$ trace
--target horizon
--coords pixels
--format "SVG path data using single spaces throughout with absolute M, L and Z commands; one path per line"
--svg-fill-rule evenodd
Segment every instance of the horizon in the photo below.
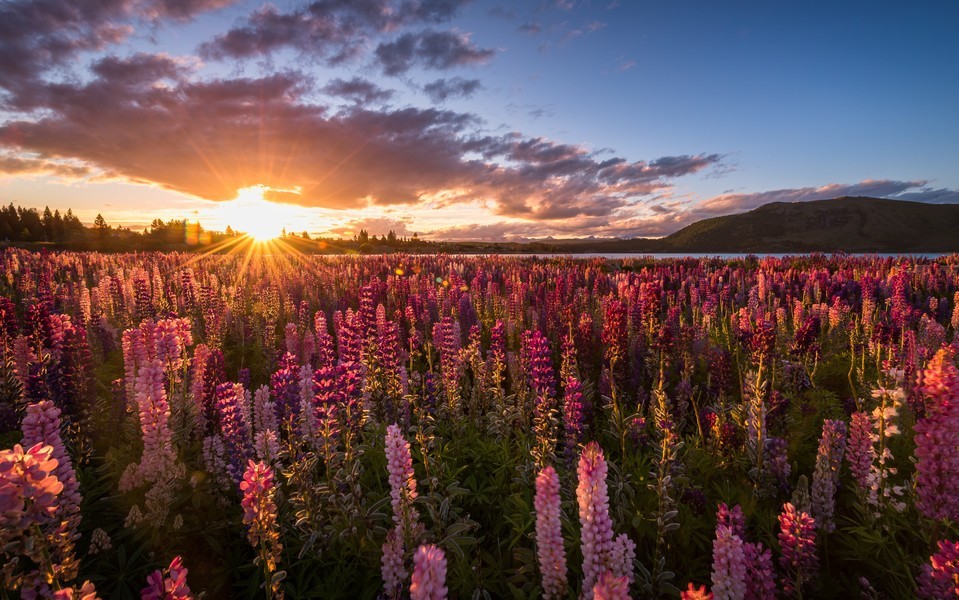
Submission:
M 699 1 L 690 12 L 675 5 L 560 0 L 522 4 L 457 0 L 370 0 L 361 4 L 327 0 L 270 4 L 224 0 L 131 0 L 34 3 L 22 0 L 0 6 L 0 203 L 72 211 L 87 225 L 100 212 L 109 224 L 140 230 L 156 219 L 199 221 L 206 230 L 255 229 L 266 239 L 280 230 L 346 239 L 360 231 L 456 241 L 662 237 L 704 218 L 739 213 L 769 203 L 860 196 L 959 204 L 957 93 L 959 74 L 950 60 L 959 54 L 959 4 L 938 1 L 917 9 L 887 4 L 770 6 L 754 1 L 725 7 Z

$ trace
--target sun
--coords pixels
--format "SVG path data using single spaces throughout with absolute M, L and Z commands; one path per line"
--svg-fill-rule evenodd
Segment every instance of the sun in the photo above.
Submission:
M 254 186 L 240 189 L 236 199 L 224 204 L 222 208 L 225 214 L 225 218 L 234 230 L 244 233 L 258 242 L 270 241 L 281 236 L 285 228 L 291 227 L 297 222 L 294 207 L 265 200 L 263 195 L 270 189 L 264 186 Z

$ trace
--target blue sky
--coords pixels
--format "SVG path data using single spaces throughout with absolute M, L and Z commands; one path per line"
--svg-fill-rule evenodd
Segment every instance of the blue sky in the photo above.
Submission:
M 17 0 L 0 6 L 0 59 L 0 202 L 73 209 L 86 221 L 100 211 L 110 222 L 141 226 L 154 218 L 197 218 L 213 229 L 227 225 L 238 189 L 259 185 L 268 198 L 292 205 L 289 217 L 312 232 L 348 235 L 360 228 L 456 239 L 664 235 L 704 216 L 747 210 L 767 201 L 798 201 L 857 194 L 937 202 L 959 202 L 959 110 L 959 3 L 943 1 L 911 5 L 899 2 L 536 2 L 514 3 L 450 0 L 279 1 L 271 5 L 225 0 Z M 58 22 L 65 5 L 77 11 L 70 22 Z

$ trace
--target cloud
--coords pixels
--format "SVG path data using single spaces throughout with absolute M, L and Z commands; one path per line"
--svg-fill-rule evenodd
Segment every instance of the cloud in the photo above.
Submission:
M 6 91 L 5 103 L 18 108 L 33 101 L 33 93 L 43 74 L 54 68 L 66 65 L 82 52 L 102 50 L 127 38 L 134 30 L 133 24 L 146 20 L 155 23 L 167 20 L 182 22 L 191 20 L 198 14 L 230 5 L 236 0 L 14 0 L 0 4 L 0 87 Z
M 477 79 L 464 79 L 459 77 L 455 77 L 451 79 L 439 79 L 425 85 L 423 89 L 427 96 L 435 103 L 442 103 L 451 98 L 468 98 L 481 88 L 481 82 Z
M 89 167 L 79 164 L 74 164 L 68 161 L 52 161 L 34 157 L 6 156 L 0 156 L 0 176 L 7 175 L 54 175 L 66 179 L 79 179 L 92 175 L 92 171 Z
M 468 0 L 317 0 L 293 10 L 282 11 L 272 4 L 266 4 L 256 10 L 227 32 L 200 46 L 201 56 L 213 59 L 237 58 L 242 59 L 264 56 L 285 48 L 291 48 L 301 53 L 330 64 L 338 64 L 360 55 L 375 36 L 394 31 L 401 27 L 424 23 L 442 23 L 451 19 Z
M 521 32 L 528 35 L 533 36 L 537 35 L 542 32 L 542 27 L 539 23 L 535 22 L 528 22 L 519 26 L 518 29 Z
M 391 76 L 401 75 L 415 66 L 436 70 L 444 70 L 454 67 L 481 64 L 491 59 L 494 54 L 493 50 L 480 48 L 471 42 L 468 34 L 446 31 L 425 30 L 417 33 L 405 33 L 392 42 L 378 44 L 374 54 L 384 74 Z
M 151 184 L 209 200 L 231 200 L 240 188 L 263 184 L 285 202 L 338 209 L 395 204 L 482 202 L 494 213 L 533 221 L 584 218 L 609 219 L 615 212 L 671 187 L 674 179 L 716 166 L 722 158 L 714 154 L 657 158 L 647 162 L 605 157 L 579 146 L 514 133 L 485 135 L 475 115 L 431 108 L 372 109 L 358 104 L 333 112 L 330 107 L 305 101 L 314 94 L 311 79 L 297 72 L 281 72 L 262 77 L 197 80 L 194 66 L 161 54 L 139 54 L 124 58 L 108 57 L 95 63 L 88 81 L 49 83 L 38 97 L 37 118 L 11 121 L 0 127 L 0 140 L 14 150 L 55 161 L 72 159 L 114 177 Z
M 710 198 L 698 204 L 695 213 L 705 216 L 713 216 L 748 210 L 773 202 L 793 202 L 828 199 L 846 196 L 863 196 L 906 199 L 901 197 L 905 192 L 919 188 L 925 189 L 926 181 L 902 181 L 882 179 L 874 180 L 870 179 L 854 184 L 846 184 L 832 183 L 817 187 L 790 188 L 754 193 L 746 193 L 724 194 Z M 943 197 L 948 190 L 941 190 L 938 197 Z M 922 195 L 922 190 L 914 193 Z
M 379 103 L 389 100 L 395 93 L 391 90 L 386 90 L 365 79 L 357 77 L 347 80 L 338 78 L 331 81 L 320 90 L 329 95 L 341 97 L 356 103 L 364 105 Z
M 410 237 L 414 232 L 408 228 L 408 221 L 386 218 L 372 218 L 353 219 L 341 225 L 330 228 L 326 230 L 330 234 L 342 236 L 351 236 L 358 233 L 361 230 L 365 230 L 371 235 L 383 236 L 388 234 L 389 231 L 393 231 L 398 237 Z

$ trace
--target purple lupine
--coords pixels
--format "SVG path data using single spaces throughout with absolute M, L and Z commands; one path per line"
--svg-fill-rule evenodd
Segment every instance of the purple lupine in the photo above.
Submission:
M 325 458 L 327 462 L 327 468 L 331 468 L 329 463 L 339 442 L 340 432 L 339 410 L 342 403 L 342 391 L 338 383 L 338 378 L 342 370 L 341 365 L 321 367 L 314 372 L 313 379 L 313 407 L 318 441 L 322 444 Z
M 571 376 L 565 381 L 563 404 L 563 421 L 565 437 L 564 447 L 570 466 L 577 449 L 585 440 L 587 421 L 586 408 L 583 395 L 583 386 L 577 378 Z
M 765 549 L 761 543 L 753 543 L 745 542 L 743 546 L 743 552 L 746 564 L 746 589 L 745 600 L 774 600 L 776 595 L 775 572 L 772 559 L 772 554 L 769 549 Z
M 917 509 L 928 519 L 959 521 L 959 447 L 956 442 L 959 437 L 959 371 L 954 363 L 955 350 L 944 348 L 937 353 L 922 373 L 921 394 L 927 399 L 925 403 L 925 416 L 914 425 L 915 439 Z
M 281 426 L 293 423 L 299 418 L 300 408 L 300 393 L 299 366 L 293 354 L 286 353 L 281 357 L 279 367 L 271 376 L 271 386 Z
M 582 452 L 577 471 L 578 483 L 576 492 L 581 526 L 581 539 L 583 559 L 583 600 L 591 600 L 593 587 L 603 573 L 610 569 L 610 557 L 613 545 L 613 535 L 612 522 L 609 515 L 609 500 L 606 480 L 607 466 L 601 447 L 595 441 L 589 443 Z
M 819 446 L 811 491 L 811 511 L 819 528 L 830 533 L 835 529 L 834 517 L 835 501 L 835 496 L 839 482 L 840 469 L 846 442 L 846 425 L 845 421 L 826 419 L 823 424 L 821 441 Z
M 547 466 L 537 475 L 534 503 L 536 514 L 536 525 L 535 534 L 540 571 L 542 578 L 543 598 L 549 600 L 564 597 L 567 586 L 567 568 L 565 550 L 563 545 L 560 500 L 560 490 L 559 479 L 553 466 Z
M 548 463 L 553 455 L 556 441 L 555 396 L 555 380 L 550 351 L 547 340 L 539 330 L 525 332 L 523 339 L 523 355 L 527 370 L 528 383 L 534 394 L 533 428 L 536 439 L 536 445 L 533 452 L 538 464 L 542 466 Z

